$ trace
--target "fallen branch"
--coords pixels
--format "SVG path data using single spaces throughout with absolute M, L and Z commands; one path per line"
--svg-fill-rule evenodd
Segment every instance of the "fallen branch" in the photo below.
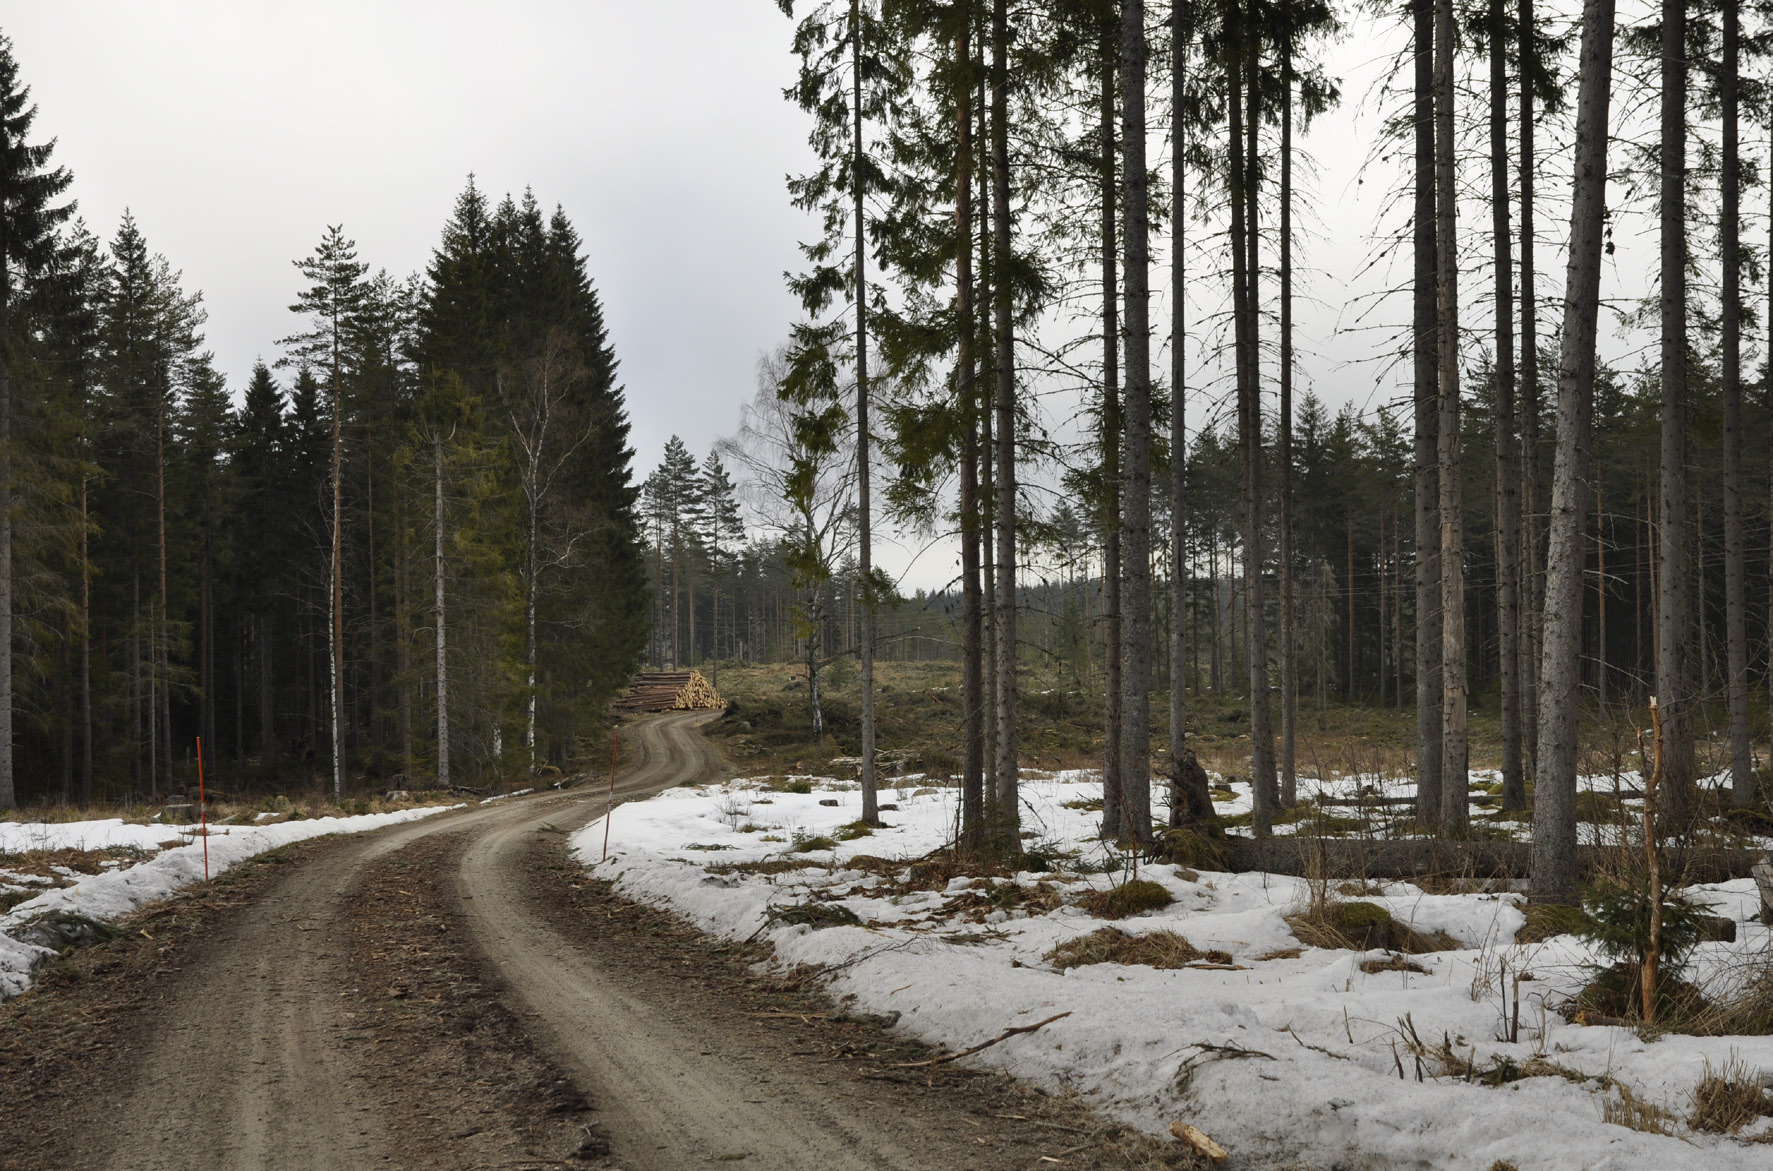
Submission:
M 955 1061 L 975 1054 L 1017 1035 L 1032 1033 L 1051 1023 L 1069 1016 L 1071 1012 L 1067 1011 L 1031 1025 L 1009 1028 L 992 1039 L 957 1053 L 939 1056 L 928 1061 L 918 1061 L 894 1064 L 891 1068 L 915 1068 L 928 1067 L 932 1069 L 939 1065 Z
M 1224 1162 L 1228 1157 L 1226 1150 L 1194 1126 L 1179 1121 L 1171 1122 L 1170 1129 L 1172 1135 L 1185 1143 L 1199 1155 L 1208 1159 L 1216 1164 Z

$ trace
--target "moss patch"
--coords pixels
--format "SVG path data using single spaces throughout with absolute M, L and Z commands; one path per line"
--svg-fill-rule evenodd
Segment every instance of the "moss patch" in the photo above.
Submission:
M 1538 943 L 1560 935 L 1572 934 L 1593 926 L 1593 920 L 1581 907 L 1546 903 L 1525 906 L 1526 923 L 1517 933 L 1515 942 L 1519 944 Z
M 1223 840 L 1189 828 L 1179 827 L 1164 831 L 1161 838 L 1161 855 L 1164 861 L 1195 869 L 1222 871 L 1227 869 L 1229 864 Z

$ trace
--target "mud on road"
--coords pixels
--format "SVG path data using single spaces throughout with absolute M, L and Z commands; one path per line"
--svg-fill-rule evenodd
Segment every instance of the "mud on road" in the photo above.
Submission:
M 577 1167 L 654 1171 L 714 1164 L 825 1171 L 884 1168 L 1141 1168 L 1191 1165 L 1174 1144 L 1159 1144 L 1001 1077 L 945 1066 L 934 1074 L 900 1068 L 925 1052 L 876 1021 L 848 1015 L 822 997 L 812 974 L 770 974 L 767 946 L 721 944 L 658 912 L 620 899 L 565 856 L 565 833 L 604 811 L 604 793 L 591 788 L 503 801 L 357 837 L 307 843 L 258 859 L 135 918 L 127 938 L 68 954 L 33 991 L 0 1008 L 0 1073 L 9 1101 L 0 1115 L 0 1168 Z M 705 713 L 649 720 L 632 731 L 629 750 L 640 758 L 617 782 L 618 801 L 717 772 L 719 759 L 694 729 Z

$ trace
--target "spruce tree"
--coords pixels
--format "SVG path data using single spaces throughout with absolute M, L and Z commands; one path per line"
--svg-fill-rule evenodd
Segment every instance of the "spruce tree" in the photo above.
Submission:
M 65 168 L 49 166 L 55 142 L 34 143 L 29 140 L 37 109 L 21 79 L 11 40 L 0 33 L 0 808 L 16 808 L 14 757 L 13 618 L 14 606 L 14 490 L 12 357 L 24 340 L 16 335 L 14 301 L 23 282 L 45 269 L 54 259 L 58 241 L 55 229 L 71 216 L 75 205 L 55 203 L 72 181 Z

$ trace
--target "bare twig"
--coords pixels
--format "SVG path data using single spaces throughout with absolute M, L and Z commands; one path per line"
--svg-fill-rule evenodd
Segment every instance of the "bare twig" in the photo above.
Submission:
M 1072 1014 L 1068 1011 L 1031 1025 L 1009 1028 L 992 1039 L 957 1053 L 939 1056 L 928 1061 L 919 1061 L 894 1064 L 893 1068 L 919 1068 L 927 1066 L 931 1068 L 967 1057 L 982 1051 L 1014 1036 L 1034 1032 L 1053 1022 L 1067 1017 Z

